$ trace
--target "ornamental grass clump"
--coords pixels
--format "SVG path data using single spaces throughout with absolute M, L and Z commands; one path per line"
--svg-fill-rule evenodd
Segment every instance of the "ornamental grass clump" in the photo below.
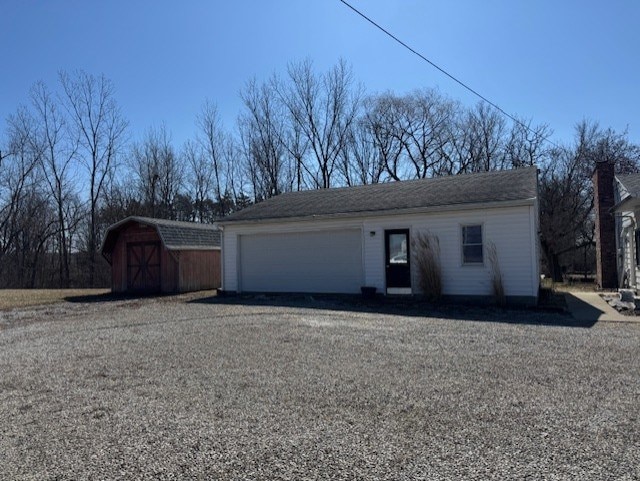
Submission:
M 419 232 L 412 238 L 414 261 L 417 269 L 419 286 L 425 297 L 430 301 L 437 301 L 441 299 L 442 295 L 442 272 L 440 258 L 440 250 L 438 237 L 427 232 Z
M 502 274 L 499 266 L 497 250 L 494 243 L 490 242 L 487 246 L 487 257 L 488 257 L 491 275 L 491 280 L 492 294 L 497 305 L 502 306 L 506 305 L 506 298 Z

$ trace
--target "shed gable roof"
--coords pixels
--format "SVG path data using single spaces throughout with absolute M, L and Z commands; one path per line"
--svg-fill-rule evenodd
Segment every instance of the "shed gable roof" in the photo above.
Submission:
M 221 233 L 216 226 L 211 225 L 135 216 L 130 216 L 112 225 L 107 229 L 101 249 L 103 256 L 108 257 L 115 245 L 119 232 L 127 226 L 133 223 L 138 223 L 155 228 L 164 246 L 169 250 L 209 250 L 218 249 L 221 244 Z
M 461 208 L 476 204 L 536 199 L 537 195 L 537 168 L 533 166 L 514 170 L 467 174 L 409 181 L 393 182 L 341 188 L 321 189 L 287 193 L 279 195 L 227 216 L 218 222 L 223 225 L 228 222 L 256 221 L 341 215 L 363 215 L 380 212 L 390 212 L 445 206 L 457 206 Z

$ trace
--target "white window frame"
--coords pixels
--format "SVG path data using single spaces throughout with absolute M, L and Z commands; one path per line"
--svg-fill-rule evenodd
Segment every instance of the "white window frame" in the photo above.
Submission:
M 484 223 L 469 223 L 465 224 L 461 224 L 460 229 L 460 242 L 461 264 L 464 266 L 484 266 L 485 254 L 484 227 Z M 480 245 L 482 248 L 482 261 L 478 262 L 474 262 L 466 261 L 465 258 L 464 247 L 467 245 L 471 246 Z M 480 227 L 481 231 L 481 244 L 465 244 L 464 230 L 468 227 Z

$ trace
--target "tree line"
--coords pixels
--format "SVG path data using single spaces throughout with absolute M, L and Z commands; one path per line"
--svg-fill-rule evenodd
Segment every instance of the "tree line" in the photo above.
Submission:
M 83 72 L 61 73 L 54 87 L 37 81 L 30 90 L 28 101 L 6 120 L 5 134 L 0 143 L 0 287 L 56 287 L 108 285 L 108 267 L 97 252 L 107 226 L 131 214 L 207 223 L 250 204 L 284 192 L 453 175 L 537 165 L 540 170 L 541 244 L 547 272 L 559 279 L 565 270 L 589 270 L 593 264 L 593 193 L 590 179 L 595 161 L 615 161 L 618 172 L 634 172 L 640 168 L 640 148 L 628 140 L 627 134 L 599 127 L 597 123 L 584 121 L 576 125 L 575 137 L 562 146 L 548 141 L 552 129 L 521 118 L 514 122 L 482 102 L 469 108 L 434 89 L 420 89 L 404 94 L 389 92 L 370 94 L 355 80 L 348 64 L 342 60 L 325 72 L 317 72 L 309 60 L 290 64 L 286 72 L 262 81 L 250 80 L 240 90 L 242 105 L 235 127 L 224 126 L 214 102 L 206 101 L 196 116 L 194 136 L 176 147 L 165 124 L 149 127 L 140 138 L 131 138 L 130 127 L 117 101 L 111 80 Z

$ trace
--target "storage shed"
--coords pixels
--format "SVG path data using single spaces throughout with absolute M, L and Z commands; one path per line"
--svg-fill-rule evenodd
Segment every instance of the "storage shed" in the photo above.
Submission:
M 133 216 L 115 223 L 108 228 L 100 251 L 111 266 L 111 284 L 112 292 L 162 293 L 181 292 L 218 288 L 221 281 L 220 252 L 221 238 L 220 232 L 215 226 L 209 225 Z

